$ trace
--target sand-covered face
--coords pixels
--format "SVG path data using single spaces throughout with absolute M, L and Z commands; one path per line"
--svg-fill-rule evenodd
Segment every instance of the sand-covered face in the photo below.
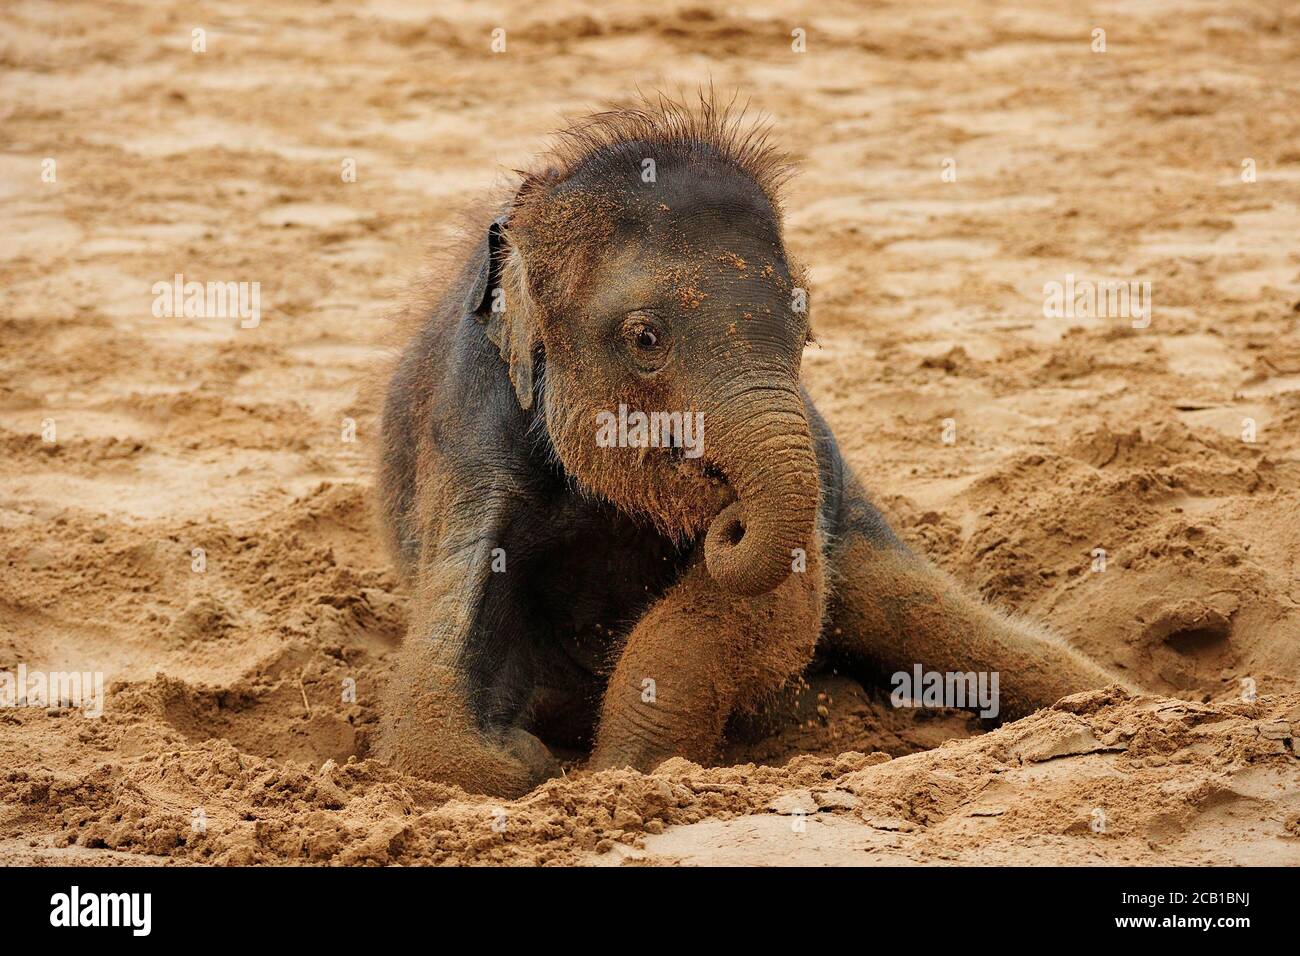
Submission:
M 794 282 L 773 216 L 750 202 L 702 202 L 678 189 L 628 198 L 603 193 L 565 196 L 569 207 L 583 206 L 582 221 L 601 225 L 563 247 L 548 242 L 554 256 L 546 263 L 527 256 L 530 285 L 537 302 L 545 363 L 543 406 L 548 431 L 562 464 L 581 486 L 682 540 L 698 536 L 730 504 L 739 499 L 705 547 L 711 570 L 739 591 L 766 591 L 789 573 L 792 552 L 810 541 L 818 494 L 816 471 L 799 385 L 800 360 L 809 333 L 805 300 Z M 735 551 L 729 566 L 722 557 Z

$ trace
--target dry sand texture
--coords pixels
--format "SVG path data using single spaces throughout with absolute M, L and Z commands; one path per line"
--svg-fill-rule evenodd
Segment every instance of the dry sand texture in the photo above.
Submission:
M 0 709 L 0 861 L 100 863 L 615 862 L 1300 862 L 1300 333 L 1300 13 L 1291 2 L 1001 3 L 582 3 L 104 2 L 7 2 L 0 12 L 0 447 L 0 669 L 102 671 L 108 684 L 102 718 L 34 706 Z M 828 674 L 805 695 L 802 714 L 769 739 L 732 748 L 731 766 L 569 776 L 505 805 L 396 775 L 368 757 L 381 685 L 403 626 L 404 600 L 368 518 L 370 415 L 359 393 L 382 323 L 427 249 L 451 235 L 447 213 L 521 166 L 562 118 L 644 86 L 708 80 L 750 95 L 805 164 L 788 197 L 789 242 L 811 269 L 819 344 L 806 356 L 807 381 L 849 455 L 905 537 L 987 598 L 1050 623 L 1074 645 L 1151 688 L 1151 697 L 1083 696 L 984 736 L 961 714 L 892 710 L 881 694 Z M 261 323 L 154 315 L 152 286 L 179 273 L 192 280 L 261 283 Z M 1149 281 L 1154 310 L 1146 329 L 1120 316 L 1045 318 L 1044 283 L 1076 278 Z M 506 52 L 489 51 L 493 28 L 506 28 Z M 807 52 L 791 51 L 793 29 L 806 29 Z M 206 52 L 192 52 L 193 29 L 206 29 Z

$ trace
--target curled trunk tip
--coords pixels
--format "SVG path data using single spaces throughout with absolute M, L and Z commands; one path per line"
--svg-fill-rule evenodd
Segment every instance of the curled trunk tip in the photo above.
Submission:
M 754 555 L 751 548 L 743 547 L 745 531 L 744 504 L 737 500 L 723 510 L 713 521 L 707 531 L 704 543 L 704 553 L 707 570 L 712 578 L 725 589 L 745 596 L 754 596 L 768 592 L 782 583 L 794 569 L 791 561 L 778 554 L 778 560 L 772 560 L 773 555 Z
M 775 589 L 793 573 L 797 549 L 807 549 L 813 541 L 819 501 L 818 467 L 802 399 L 796 391 L 777 397 L 766 387 L 750 402 L 735 398 L 729 403 L 732 409 L 759 406 L 759 413 L 745 418 L 734 413 L 715 419 L 728 424 L 714 439 L 712 461 L 726 476 L 738 498 L 713 518 L 704 539 L 704 558 L 709 575 L 724 589 L 752 597 Z

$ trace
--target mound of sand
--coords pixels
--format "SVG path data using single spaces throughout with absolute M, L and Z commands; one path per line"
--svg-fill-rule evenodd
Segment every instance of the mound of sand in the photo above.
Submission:
M 428 15 L 407 4 L 97 4 L 9 5 L 3 20 L 0 278 L 0 670 L 91 671 L 106 677 L 103 717 L 41 707 L 0 708 L 0 863 L 931 862 L 1296 862 L 1300 847 L 1300 524 L 1300 114 L 1300 16 L 1242 1 L 1209 8 L 1180 0 L 1077 17 L 1051 2 L 883 3 L 865 16 L 852 0 L 718 12 L 688 2 L 653 11 L 627 0 L 592 8 L 566 0 L 508 15 L 508 52 L 489 52 L 496 14 L 466 0 Z M 407 604 L 373 531 L 368 502 L 373 416 L 358 387 L 375 363 L 382 322 L 428 246 L 454 234 L 445 211 L 477 197 L 570 113 L 657 81 L 691 84 L 708 78 L 752 95 L 805 164 L 787 199 L 789 244 L 811 268 L 817 344 L 805 356 L 807 382 L 849 457 L 906 539 L 994 602 L 1048 623 L 1074 645 L 1148 689 L 1150 696 L 1082 695 L 989 734 L 963 713 L 892 710 L 881 691 L 823 672 L 765 735 L 732 743 L 718 768 L 671 762 L 652 774 L 585 774 L 579 765 L 521 800 L 503 804 L 397 775 L 367 756 Z M 1044 284 L 1067 276 L 1151 281 L 1152 322 L 1043 316 Z M 151 287 L 174 277 L 261 283 L 262 322 L 155 316 Z M 1108 29 L 1107 53 L 1089 49 L 1095 25 Z M 807 30 L 808 53 L 790 51 L 793 27 Z M 194 26 L 207 26 L 207 52 L 191 52 Z
M 249 727 L 260 707 L 255 692 L 203 693 L 178 681 L 161 678 L 122 692 L 127 706 L 50 751 L 50 717 L 34 712 L 12 722 L 6 735 L 26 770 L 9 770 L 0 780 L 0 801 L 21 811 L 29 841 L 10 836 L 1 846 L 7 862 L 115 862 L 140 854 L 190 863 L 442 864 L 703 863 L 717 864 L 1086 863 L 1300 863 L 1300 693 L 1220 706 L 1102 691 L 1078 696 L 991 733 L 894 759 L 883 751 L 795 757 L 781 767 L 745 764 L 707 769 L 677 757 L 647 776 L 633 771 L 581 772 L 549 782 L 519 801 L 500 802 L 400 776 L 373 760 L 328 758 L 318 765 L 255 755 Z M 295 731 L 328 749 L 344 742 L 329 718 L 303 718 Z M 199 722 L 223 735 L 197 741 L 188 729 Z

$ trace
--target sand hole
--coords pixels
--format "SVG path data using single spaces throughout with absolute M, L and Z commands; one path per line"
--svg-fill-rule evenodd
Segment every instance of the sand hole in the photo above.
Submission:
M 1165 644 L 1178 653 L 1191 656 L 1198 656 L 1220 650 L 1222 645 L 1228 640 L 1230 628 L 1226 620 L 1221 623 L 1217 622 L 1179 630 L 1172 633 L 1165 639 Z

